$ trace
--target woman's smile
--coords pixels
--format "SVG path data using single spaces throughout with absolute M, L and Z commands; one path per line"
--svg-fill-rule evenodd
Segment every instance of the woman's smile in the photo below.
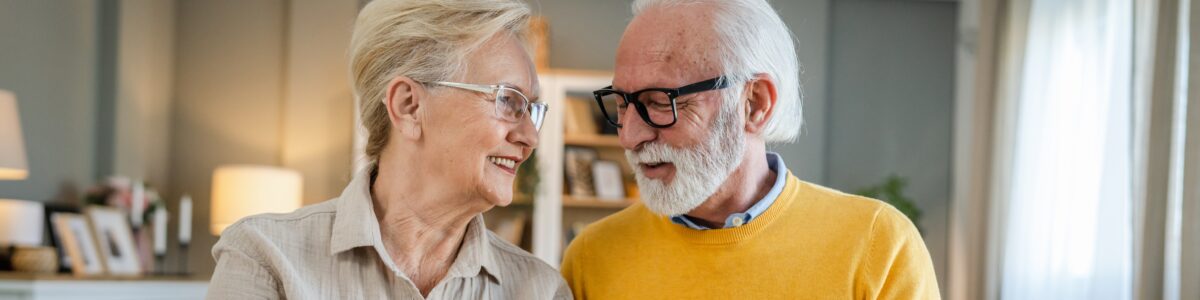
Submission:
M 515 157 L 501 156 L 488 156 L 487 159 L 492 165 L 511 175 L 515 175 L 516 171 L 520 164 L 521 160 Z

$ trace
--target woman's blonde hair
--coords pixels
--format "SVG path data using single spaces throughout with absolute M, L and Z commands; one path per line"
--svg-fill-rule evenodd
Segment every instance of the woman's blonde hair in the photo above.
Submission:
M 368 133 L 365 155 L 375 162 L 388 142 L 391 125 L 386 107 L 383 102 L 389 82 L 397 76 L 406 76 L 418 82 L 446 81 L 466 72 L 465 61 L 468 55 L 496 34 L 504 32 L 523 40 L 530 16 L 530 9 L 525 3 L 513 0 L 373 0 L 361 10 L 356 21 L 350 48 L 351 73 L 356 99 L 360 104 L 362 122 Z

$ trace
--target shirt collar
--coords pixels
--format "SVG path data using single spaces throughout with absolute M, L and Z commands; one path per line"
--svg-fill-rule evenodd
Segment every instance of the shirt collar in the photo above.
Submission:
M 386 250 L 382 241 L 379 223 L 374 214 L 370 186 L 376 165 L 370 165 L 357 173 L 338 199 L 330 244 L 330 254 L 334 255 L 359 247 L 372 247 L 388 267 L 396 274 L 402 274 L 392 260 Z M 455 277 L 473 277 L 483 270 L 500 282 L 500 274 L 482 215 L 478 215 L 469 222 L 458 254 L 447 275 Z
M 775 172 L 775 179 L 772 187 L 767 194 L 744 212 L 730 214 L 725 221 L 724 228 L 732 228 L 741 226 L 747 223 L 764 212 L 774 203 L 776 198 L 781 194 L 786 182 L 788 171 L 782 158 L 778 153 L 772 152 L 767 152 L 766 157 L 769 169 Z M 670 220 L 675 223 L 696 230 L 707 230 L 712 229 L 694 222 L 690 216 L 682 215 L 671 216 Z

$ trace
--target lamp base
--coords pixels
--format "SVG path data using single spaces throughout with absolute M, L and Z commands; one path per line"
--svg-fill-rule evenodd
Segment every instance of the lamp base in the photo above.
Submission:
M 11 263 L 11 254 L 13 253 L 14 247 L 10 246 L 4 246 L 0 248 L 0 271 L 14 271 Z

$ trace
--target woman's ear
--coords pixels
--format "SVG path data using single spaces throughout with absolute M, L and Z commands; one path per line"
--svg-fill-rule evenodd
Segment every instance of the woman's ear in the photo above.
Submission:
M 762 131 L 773 113 L 777 99 L 776 87 L 772 78 L 766 74 L 756 74 L 750 83 L 745 93 L 743 93 L 747 100 L 747 104 L 745 112 L 746 128 L 747 132 L 754 133 L 758 133 Z
M 383 101 L 387 109 L 392 127 L 396 130 L 399 135 L 412 139 L 419 139 L 422 133 L 421 124 L 422 120 L 419 113 L 421 101 L 426 97 L 424 86 L 407 76 L 397 76 L 390 81 L 387 87 L 387 91 Z

